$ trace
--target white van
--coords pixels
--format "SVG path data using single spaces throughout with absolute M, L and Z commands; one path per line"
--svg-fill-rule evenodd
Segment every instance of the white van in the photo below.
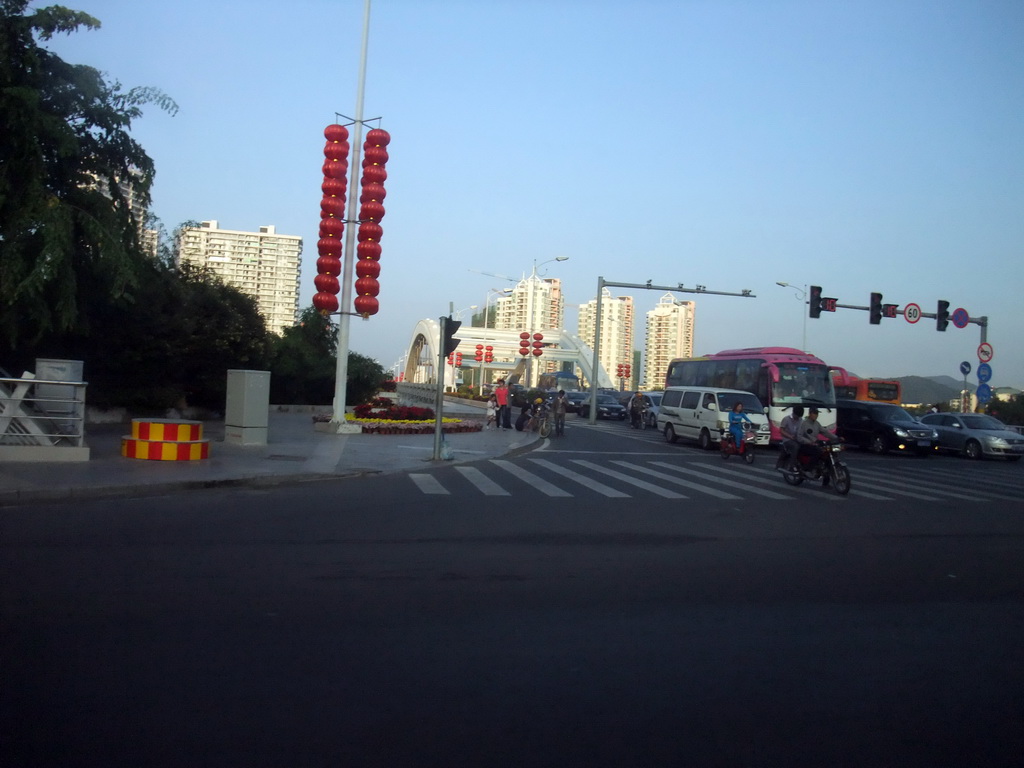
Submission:
M 719 442 L 722 429 L 728 434 L 729 424 L 729 413 L 737 402 L 743 403 L 744 412 L 757 429 L 757 445 L 768 445 L 770 438 L 770 426 L 763 406 L 753 393 L 739 390 L 693 386 L 668 387 L 664 392 L 657 418 L 657 426 L 668 442 L 675 442 L 680 438 L 695 440 L 703 449 L 708 449 Z

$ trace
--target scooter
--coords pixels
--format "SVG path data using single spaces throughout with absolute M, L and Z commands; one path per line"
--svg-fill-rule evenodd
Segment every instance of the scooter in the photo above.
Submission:
M 632 428 L 642 430 L 647 428 L 648 422 L 647 414 L 649 409 L 644 405 L 639 412 L 634 411 L 630 411 L 630 423 Z
M 799 452 L 794 460 L 778 468 L 783 474 L 784 480 L 790 485 L 799 486 L 806 480 L 814 482 L 820 480 L 825 485 L 831 485 L 834 492 L 840 495 L 847 495 L 851 487 L 851 476 L 847 467 L 839 458 L 839 454 L 846 448 L 842 443 L 820 440 L 815 443 L 820 449 L 820 457 L 816 458 Z
M 720 454 L 722 459 L 726 460 L 733 455 L 741 456 L 746 463 L 751 464 L 755 461 L 756 431 L 754 424 L 746 422 L 743 424 L 744 434 L 738 448 L 733 435 L 729 430 L 720 428 Z

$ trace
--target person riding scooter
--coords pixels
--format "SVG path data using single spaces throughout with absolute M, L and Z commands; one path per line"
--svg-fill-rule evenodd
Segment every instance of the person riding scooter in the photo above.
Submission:
M 640 427 L 645 409 L 645 404 L 644 399 L 640 392 L 636 391 L 627 403 L 627 409 L 630 415 L 631 426 L 635 428 Z

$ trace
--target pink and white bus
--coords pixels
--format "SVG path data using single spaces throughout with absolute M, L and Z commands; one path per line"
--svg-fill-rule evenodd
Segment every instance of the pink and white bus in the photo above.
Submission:
M 701 386 L 737 389 L 754 393 L 767 409 L 772 431 L 772 442 L 780 439 L 779 425 L 794 405 L 802 405 L 806 411 L 811 406 L 819 408 L 819 421 L 826 430 L 834 431 L 836 426 L 835 395 L 829 366 L 817 357 L 796 349 L 785 347 L 760 347 L 729 350 L 701 357 L 673 359 L 668 365 L 665 386 Z

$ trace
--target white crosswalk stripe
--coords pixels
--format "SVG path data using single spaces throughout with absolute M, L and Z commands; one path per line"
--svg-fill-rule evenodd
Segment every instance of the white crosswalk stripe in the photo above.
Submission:
M 419 473 L 413 473 L 408 476 L 424 494 L 433 495 L 450 495 L 450 492 L 442 486 L 440 482 L 432 475 Z
M 889 486 L 895 486 L 908 492 L 914 491 L 928 493 L 971 501 L 976 500 L 976 496 L 972 496 L 933 486 L 927 486 L 916 483 L 911 483 L 902 478 L 893 478 L 891 474 L 887 474 L 861 469 L 859 475 L 866 478 L 876 485 Z M 938 500 L 922 496 L 917 496 L 925 500 Z
M 712 477 L 707 474 L 707 468 L 729 472 L 726 468 L 713 465 L 706 465 L 697 470 L 673 465 L 661 462 L 655 462 L 661 466 L 686 474 L 699 476 L 706 481 L 719 483 L 731 488 L 741 489 L 749 493 L 771 499 L 789 499 L 793 497 L 772 491 L 749 487 L 744 483 L 737 481 Z
M 599 472 L 605 475 L 619 480 L 643 489 L 649 490 L 656 495 L 666 498 L 680 499 L 689 498 L 683 495 L 648 482 L 634 478 L 628 475 L 606 468 L 585 460 L 574 460 L 574 463 L 581 465 Z
M 852 488 L 850 492 L 853 497 L 881 501 L 893 501 L 893 497 L 876 494 L 866 491 L 859 487 L 857 483 L 851 482 Z M 764 476 L 761 482 L 768 482 L 777 483 L 782 476 L 781 472 L 773 467 L 772 468 L 754 467 L 747 468 L 757 474 Z M 830 497 L 836 499 L 842 498 L 837 496 Z
M 462 466 L 458 466 L 454 468 L 467 480 L 485 495 L 490 496 L 510 496 L 509 492 L 485 475 L 478 469 L 474 467 Z
M 531 458 L 530 461 L 574 482 L 578 483 L 605 496 L 612 498 L 628 498 L 631 496 L 601 483 L 586 476 L 582 475 L 548 460 L 542 459 Z
M 529 474 L 528 481 L 530 485 L 546 495 L 550 497 L 572 497 L 573 494 L 551 483 L 545 479 L 535 474 Z M 525 473 L 523 468 L 508 460 L 494 459 L 489 462 L 502 469 L 516 477 L 523 479 Z

